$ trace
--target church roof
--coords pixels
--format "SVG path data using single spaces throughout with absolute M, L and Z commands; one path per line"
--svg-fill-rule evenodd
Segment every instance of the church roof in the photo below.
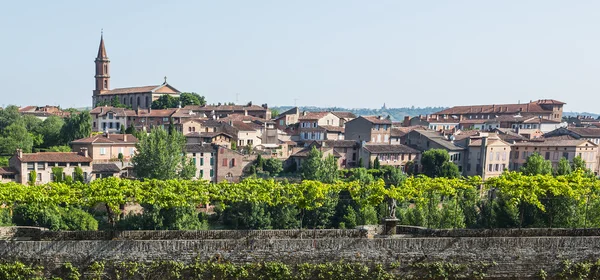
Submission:
M 97 58 L 107 58 L 107 56 L 103 39 L 103 36 L 101 36 L 101 39 L 99 48 Z
M 146 93 L 153 93 L 165 87 L 169 87 L 170 88 L 177 93 L 179 93 L 179 91 L 173 87 L 166 83 L 159 85 L 141 86 L 137 87 L 117 88 L 110 90 L 102 92 L 101 95 L 114 95 L 125 94 Z M 167 94 L 169 93 L 164 93 Z

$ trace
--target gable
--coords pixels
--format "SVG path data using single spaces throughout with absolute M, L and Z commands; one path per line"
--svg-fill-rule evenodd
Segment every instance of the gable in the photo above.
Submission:
M 174 88 L 167 84 L 168 85 L 163 85 L 163 86 L 155 90 L 154 93 L 172 94 L 179 94 L 179 91 L 178 91 Z

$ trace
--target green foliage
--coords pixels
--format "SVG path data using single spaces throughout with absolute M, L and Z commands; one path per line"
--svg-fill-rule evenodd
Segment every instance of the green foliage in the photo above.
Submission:
M 133 167 L 138 177 L 164 180 L 178 178 L 189 179 L 193 177 L 196 172 L 195 164 L 185 155 L 184 146 L 186 142 L 185 138 L 181 133 L 177 132 L 169 134 L 163 129 L 159 127 L 152 130 L 149 135 L 142 135 L 136 147 L 136 153 L 132 159 Z
M 208 229 L 208 224 L 206 218 L 201 214 L 196 211 L 195 207 L 188 206 L 182 207 L 162 207 L 155 205 L 144 205 L 144 211 L 140 214 L 136 214 L 130 213 L 116 223 L 116 229 L 127 230 L 204 230 Z
M 279 110 L 271 108 L 270 110 L 271 112 L 271 118 L 276 118 L 280 114 Z
M 430 177 L 439 177 L 443 175 L 442 167 L 445 163 L 449 161 L 450 157 L 447 151 L 442 149 L 433 149 L 425 151 L 422 155 L 421 162 L 423 169 L 423 173 Z
M 63 171 L 64 169 L 61 167 L 52 167 L 51 171 L 52 169 L 53 182 L 59 183 L 64 181 L 63 174 L 64 176 Z
M 7 156 L 0 156 L 0 167 L 5 167 L 9 166 L 9 157 Z
M 136 135 L 137 133 L 136 129 L 135 128 L 131 122 L 125 131 L 126 134 Z
M 206 105 L 205 97 L 193 92 L 184 92 L 180 94 L 180 98 L 181 106 L 184 107 L 190 105 L 199 105 L 201 106 Z
M 301 175 L 302 179 L 307 180 L 315 180 L 327 183 L 333 183 L 338 177 L 338 165 L 335 158 L 331 154 L 324 159 L 323 158 L 323 154 L 317 149 L 313 146 L 309 152 L 307 158 L 303 160 L 300 170 Z
M 260 154 L 258 154 L 255 163 L 257 170 L 261 170 L 262 172 L 264 165 L 264 160 Z
M 85 182 L 84 173 L 83 175 L 83 170 L 79 167 L 78 166 L 74 168 L 74 175 L 73 180 L 77 182 L 81 182 L 81 183 Z
M 131 107 L 127 105 L 121 103 L 121 102 L 117 96 L 115 96 L 109 101 L 100 101 L 96 103 L 95 107 L 108 106 L 114 107 L 117 108 L 126 108 L 131 109 Z
M 521 167 L 521 172 L 526 175 L 546 175 L 552 173 L 552 165 L 550 161 L 546 160 L 538 153 L 534 153 L 528 157 L 526 162 L 522 168 Z
M 42 136 L 43 140 L 43 145 L 40 147 L 50 148 L 48 147 L 60 146 L 68 144 L 64 139 L 61 134 L 61 130 L 65 123 L 64 119 L 60 117 L 52 115 L 47 118 L 39 125 L 33 130 L 34 133 Z
M 28 184 L 31 186 L 35 185 L 37 181 L 37 175 L 36 171 L 33 171 L 33 170 L 29 172 Z
M 13 224 L 20 226 L 34 226 L 45 227 L 54 230 L 98 230 L 98 223 L 91 215 L 84 211 L 76 208 L 66 208 L 54 206 L 48 206 L 40 204 L 33 204 L 15 206 L 13 216 Z
M 277 176 L 283 169 L 283 164 L 281 160 L 274 158 L 270 158 L 266 160 L 265 160 L 263 168 L 264 171 L 268 172 L 272 176 Z
M 373 163 L 372 168 L 375 169 L 380 169 L 381 167 L 380 161 L 379 161 L 378 157 L 376 157 Z
M 156 100 L 152 102 L 151 107 L 153 109 L 163 109 L 174 108 L 178 108 L 180 104 L 179 105 L 180 99 L 171 95 L 166 94 L 161 96 Z
M 442 165 L 441 169 L 441 173 L 439 175 L 440 177 L 451 178 L 458 178 L 462 175 L 461 174 L 457 165 L 451 162 L 444 162 Z
M 265 204 L 248 202 L 238 202 L 240 203 L 235 203 L 225 209 L 223 213 L 223 221 L 225 225 L 233 229 L 271 229 L 271 216 Z
M 0 154 L 11 154 L 15 153 L 16 149 L 22 149 L 24 153 L 31 152 L 33 148 L 34 144 L 34 135 L 27 130 L 26 125 L 22 118 L 18 118 L 4 128 L 0 130 Z
M 91 133 L 92 129 L 92 119 L 89 111 L 85 111 L 80 113 L 73 113 L 65 119 L 65 123 L 62 127 L 60 132 L 62 137 L 62 143 L 66 144 L 74 140 L 89 137 Z
M 363 159 L 361 156 L 358 161 L 357 167 L 359 168 L 363 168 L 365 167 L 364 164 Z
M 49 147 L 47 151 L 50 152 L 71 152 L 71 147 L 67 145 L 62 145 L 64 146 L 53 146 Z
M 559 175 L 567 175 L 572 173 L 572 169 L 569 162 L 566 158 L 562 157 L 559 161 L 559 162 L 555 170 L 554 171 L 554 175 L 558 176 Z

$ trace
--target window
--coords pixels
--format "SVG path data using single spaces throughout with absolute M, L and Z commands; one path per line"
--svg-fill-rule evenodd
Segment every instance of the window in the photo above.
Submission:
M 545 155 L 545 160 L 549 160 L 550 158 L 550 152 L 546 152 Z
M 109 128 L 112 129 L 113 128 L 113 124 L 111 121 L 109 124 Z
M 37 162 L 37 170 L 43 170 L 45 169 L 45 165 L 44 162 Z
M 490 164 L 488 166 L 488 170 L 490 173 L 493 169 L 493 166 L 494 165 Z
M 569 160 L 569 153 L 567 152 L 563 152 L 563 157 L 568 160 Z
M 215 170 L 211 169 L 209 175 L 210 173 L 210 177 L 212 178 L 214 173 L 214 171 Z
M 469 162 L 467 165 L 467 171 L 471 171 L 471 165 Z
M 163 119 L 163 122 L 165 122 L 169 121 L 169 118 L 167 117 L 163 117 L 162 121 Z
M 494 167 L 494 171 L 497 172 L 499 171 L 499 164 L 495 164 Z
M 35 170 L 35 163 L 31 162 L 32 163 L 27 163 L 27 169 L 28 171 L 32 171 Z
M 214 164 L 214 159 L 212 156 L 210 159 L 210 165 L 213 166 Z
M 318 127 L 317 126 L 317 122 L 314 122 L 313 125 L 314 128 Z
M 102 88 L 107 89 L 108 87 L 108 81 L 106 80 L 104 80 L 104 87 Z
M 559 159 L 558 156 L 559 155 L 558 152 L 553 152 L 553 158 L 554 160 L 558 160 Z
M 106 153 L 106 148 L 100 148 L 100 155 L 105 155 Z
M 222 162 L 222 166 L 227 167 L 228 165 L 228 159 L 226 158 L 224 158 Z
M 42 181 L 42 173 L 37 173 L 37 181 Z
M 129 151 L 130 151 L 130 155 L 133 156 L 135 153 L 135 148 L 130 148 Z
M 121 123 L 117 122 L 114 124 L 116 125 L 116 129 L 119 130 L 120 128 L 120 124 Z
M 231 158 L 231 167 L 235 167 L 236 166 L 236 162 L 234 157 L 232 160 Z

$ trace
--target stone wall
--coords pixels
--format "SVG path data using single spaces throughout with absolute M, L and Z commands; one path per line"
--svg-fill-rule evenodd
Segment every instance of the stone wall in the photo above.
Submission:
M 4 260 L 18 260 L 29 263 L 42 264 L 47 267 L 57 266 L 68 261 L 80 266 L 98 260 L 109 261 L 139 261 L 168 260 L 189 262 L 197 257 L 201 260 L 217 259 L 237 263 L 268 261 L 280 261 L 290 264 L 309 262 L 313 263 L 338 261 L 387 264 L 398 262 L 402 264 L 419 263 L 427 263 L 439 261 L 461 264 L 470 264 L 483 262 L 496 264 L 486 270 L 488 277 L 519 279 L 534 277 L 543 269 L 552 275 L 560 271 L 562 262 L 566 260 L 576 261 L 600 259 L 600 237 L 467 237 L 465 238 L 376 238 L 284 239 L 195 240 L 102 240 L 80 241 L 0 241 L 0 257 Z
M 397 234 L 408 235 L 414 237 L 530 237 L 553 236 L 600 236 L 600 229 L 596 228 L 592 229 L 574 228 L 576 229 L 564 228 L 510 228 L 488 229 L 431 229 L 414 226 L 397 226 Z

